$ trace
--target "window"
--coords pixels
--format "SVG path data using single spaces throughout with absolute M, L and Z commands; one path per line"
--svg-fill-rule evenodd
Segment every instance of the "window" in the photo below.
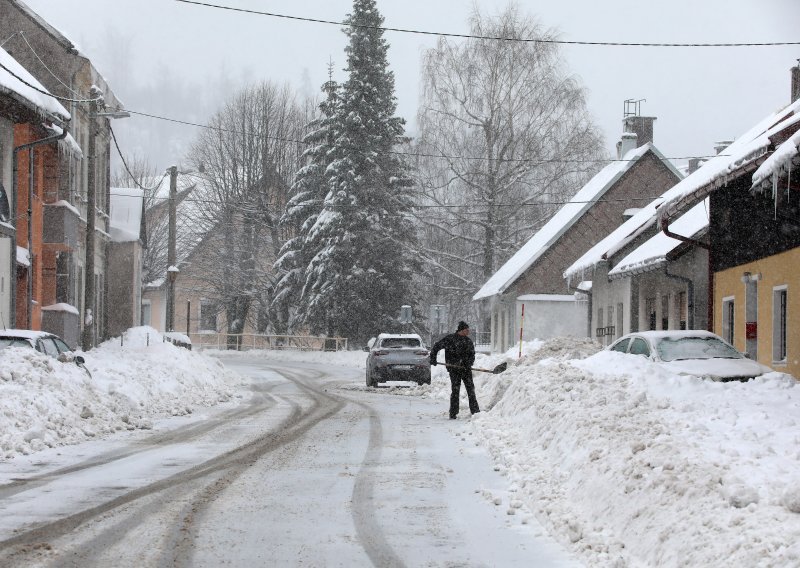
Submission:
M 624 308 L 623 303 L 617 303 L 617 311 L 616 315 L 617 319 L 616 324 L 616 335 L 620 336 L 624 334 L 624 324 L 623 320 Z
M 200 307 L 200 326 L 199 331 L 217 331 L 217 311 L 216 304 L 209 300 L 201 300 Z
M 59 353 L 56 345 L 51 338 L 47 338 L 39 339 L 40 351 L 52 357 L 57 358 Z
M 615 335 L 614 326 L 613 328 L 614 320 L 614 306 L 610 304 L 607 308 L 607 319 L 608 325 L 606 329 L 606 335 L 613 339 Z
M 647 324 L 647 330 L 656 330 L 656 302 L 655 298 L 647 298 L 645 301 L 645 314 L 648 319 Z
M 612 346 L 610 350 L 624 353 L 627 351 L 628 345 L 630 342 L 630 338 L 625 339 L 621 340 Z
M 141 310 L 142 310 L 141 321 L 143 326 L 152 326 L 151 319 L 152 314 L 151 311 L 151 300 L 143 300 Z
M 661 330 L 669 330 L 669 308 L 670 304 L 669 299 L 669 295 L 666 294 L 661 296 Z
M 686 330 L 687 328 L 688 311 L 687 296 L 686 292 L 681 292 L 676 295 L 675 304 L 679 322 L 679 330 Z
M 641 355 L 648 357 L 650 356 L 650 350 L 645 340 L 637 337 L 632 340 L 629 352 L 630 354 Z
M 734 331 L 735 327 L 734 316 L 734 309 L 735 305 L 733 296 L 728 298 L 724 298 L 722 304 L 722 338 L 732 345 L 734 345 Z
M 63 341 L 62 340 L 57 338 L 53 338 L 53 342 L 54 342 L 57 348 L 59 353 L 67 353 L 72 351 L 68 345 Z
M 603 326 L 604 316 L 604 308 L 600 307 L 597 311 L 597 318 L 596 333 L 597 337 L 602 337 L 606 331 Z
M 772 357 L 774 362 L 785 362 L 787 358 L 787 286 L 781 286 L 773 289 L 773 332 L 772 336 L 773 348 L 773 355 Z

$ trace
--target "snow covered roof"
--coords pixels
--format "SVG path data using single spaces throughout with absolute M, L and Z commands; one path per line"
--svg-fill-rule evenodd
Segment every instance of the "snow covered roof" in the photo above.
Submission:
M 683 242 L 659 232 L 622 259 L 609 273 L 609 278 L 614 279 L 658 269 L 666 263 L 668 253 L 680 246 Z M 702 201 L 670 225 L 670 230 L 677 234 L 693 238 L 708 228 L 709 220 L 708 199 Z
M 798 130 L 777 148 L 771 156 L 765 160 L 753 175 L 753 188 L 766 182 L 776 174 L 780 175 L 781 171 L 788 171 L 793 158 L 800 153 L 800 130 Z
M 767 153 L 770 143 L 770 137 L 800 121 L 800 116 L 795 114 L 800 108 L 800 100 L 765 118 L 726 148 L 724 152 L 708 160 L 700 168 L 668 190 L 587 252 L 565 271 L 564 275 L 567 279 L 581 277 L 603 259 L 614 254 L 652 225 L 656 223 L 660 215 L 675 216 L 681 211 L 693 205 L 713 190 L 724 185 L 731 179 L 740 175 L 740 169 L 753 163 Z
M 766 117 L 741 136 L 721 154 L 712 158 L 699 169 L 674 187 L 660 209 L 658 214 L 672 216 L 689 207 L 713 191 L 725 185 L 731 180 L 742 175 L 742 169 L 755 164 L 767 154 L 771 143 L 770 138 L 783 130 L 800 127 L 800 99 Z M 779 157 L 768 167 L 768 171 L 784 161 Z M 789 146 L 780 153 L 789 153 Z
M 621 160 L 612 162 L 600 171 L 525 244 L 496 272 L 489 279 L 473 297 L 473 301 L 501 294 L 510 286 L 529 268 L 588 211 L 594 206 L 594 202 L 603 195 L 641 158 L 650 150 L 660 159 L 669 164 L 663 156 L 651 142 L 629 151 Z
M 69 121 L 71 117 L 69 112 L 54 98 L 36 90 L 47 91 L 43 85 L 9 54 L 0 47 L 0 64 L 9 69 L 11 73 L 0 67 L 0 93 L 7 94 L 28 108 L 42 115 L 43 118 L 54 119 L 60 121 Z M 25 82 L 35 87 L 28 86 Z
M 110 219 L 110 233 L 112 242 L 134 242 L 139 240 L 140 234 L 142 207 L 144 196 L 143 190 L 136 188 L 111 188 Z
M 516 297 L 518 301 L 540 301 L 563 302 L 572 302 L 576 301 L 574 294 L 565 295 L 549 294 L 527 294 Z

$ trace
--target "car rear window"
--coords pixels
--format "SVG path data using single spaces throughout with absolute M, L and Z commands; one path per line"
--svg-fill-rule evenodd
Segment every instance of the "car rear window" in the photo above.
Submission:
M 662 361 L 672 361 L 688 359 L 701 359 L 724 358 L 738 359 L 744 357 L 731 346 L 715 337 L 684 337 L 680 338 L 665 338 L 658 342 L 658 352 Z
M 416 347 L 420 347 L 421 343 L 419 339 L 415 338 L 386 338 L 382 340 L 381 347 L 386 348 L 395 348 Z
M 30 348 L 32 347 L 29 342 L 23 339 L 17 338 L 0 338 L 0 349 L 11 346 L 18 347 L 26 347 Z

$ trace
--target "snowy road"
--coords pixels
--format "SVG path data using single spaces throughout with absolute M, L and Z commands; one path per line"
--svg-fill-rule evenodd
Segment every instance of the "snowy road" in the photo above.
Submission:
M 0 465 L 0 566 L 113 566 L 118 567 L 205 566 L 580 566 L 528 515 L 524 515 L 505 491 L 506 481 L 494 471 L 488 457 L 462 432 L 463 422 L 447 420 L 440 401 L 392 394 L 389 389 L 364 389 L 362 370 L 297 363 L 267 363 L 262 359 L 236 358 L 225 363 L 251 378 L 251 391 L 239 405 L 224 405 L 206 415 L 160 422 L 155 432 L 128 434 L 110 440 L 37 453 L 34 459 Z

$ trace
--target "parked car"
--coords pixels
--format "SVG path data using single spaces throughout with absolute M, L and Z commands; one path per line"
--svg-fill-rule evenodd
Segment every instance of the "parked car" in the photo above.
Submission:
M 416 334 L 383 334 L 379 335 L 368 343 L 368 353 L 366 365 L 366 385 L 374 387 L 381 383 L 391 380 L 398 380 L 413 381 L 419 384 L 431 384 L 431 373 L 429 357 L 429 352 L 420 336 Z
M 723 382 L 734 381 L 746 381 L 773 370 L 768 367 L 748 358 L 720 337 L 710 332 L 701 330 L 674 330 L 672 331 L 648 331 L 632 333 L 622 337 L 606 348 L 608 350 L 646 357 L 670 371 L 680 375 L 694 376 Z
M 63 339 L 56 335 L 48 332 L 19 329 L 0 330 L 0 350 L 9 347 L 21 347 L 32 348 L 44 354 L 55 358 L 61 362 L 74 362 L 91 376 L 84 364 L 85 360 L 82 356 L 76 355 Z

